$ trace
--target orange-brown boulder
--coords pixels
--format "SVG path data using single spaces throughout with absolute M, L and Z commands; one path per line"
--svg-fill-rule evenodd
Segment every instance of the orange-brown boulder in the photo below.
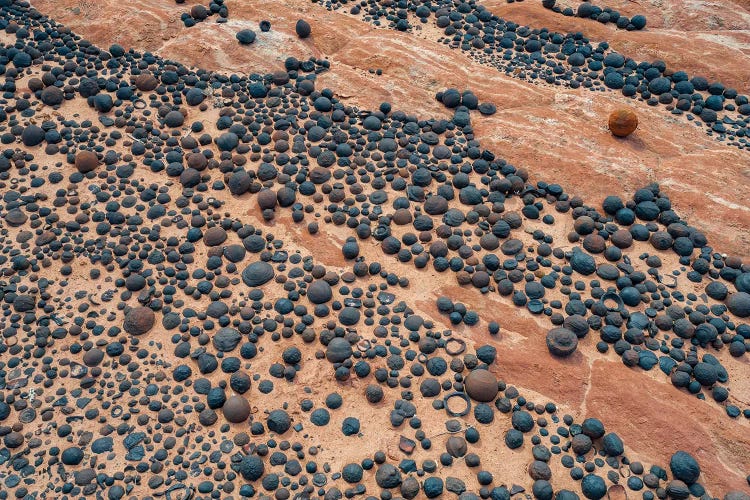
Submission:
M 75 166 L 78 171 L 82 173 L 86 173 L 94 170 L 99 164 L 99 160 L 95 152 L 88 150 L 82 150 L 77 153 L 75 157 Z
M 135 85 L 139 90 L 144 91 L 151 91 L 155 89 L 158 85 L 158 81 L 152 74 L 148 73 L 141 73 L 135 80 Z
M 622 108 L 614 111 L 610 114 L 608 124 L 609 128 L 613 135 L 620 137 L 626 137 L 635 131 L 638 125 L 638 119 L 636 114 L 631 110 Z
M 489 402 L 494 400 L 498 392 L 498 385 L 497 380 L 494 375 L 487 370 L 481 369 L 475 369 L 465 378 L 465 388 L 468 395 L 473 399 L 480 402 Z

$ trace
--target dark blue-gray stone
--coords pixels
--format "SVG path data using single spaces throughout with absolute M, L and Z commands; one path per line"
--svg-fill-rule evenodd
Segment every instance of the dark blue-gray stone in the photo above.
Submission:
M 236 348 L 242 338 L 240 333 L 233 328 L 227 327 L 222 328 L 214 335 L 213 340 L 214 347 L 221 352 L 230 352 Z
M 106 436 L 97 439 L 92 443 L 91 448 L 92 452 L 96 454 L 112 451 L 113 447 L 113 441 L 112 437 Z
M 248 265 L 242 273 L 243 282 L 248 286 L 253 287 L 258 287 L 268 282 L 273 278 L 275 273 L 273 267 L 265 261 L 259 261 Z
M 574 271 L 584 275 L 592 275 L 596 270 L 596 264 L 594 258 L 590 255 L 582 251 L 575 249 L 570 259 L 570 264 Z

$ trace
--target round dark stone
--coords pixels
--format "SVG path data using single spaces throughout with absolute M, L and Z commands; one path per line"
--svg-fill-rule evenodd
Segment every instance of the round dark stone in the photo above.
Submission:
M 424 481 L 423 486 L 424 493 L 427 498 L 435 498 L 439 496 L 443 493 L 444 485 L 443 480 L 438 477 L 430 477 Z
M 731 313 L 741 318 L 745 318 L 750 317 L 750 293 L 744 292 L 737 292 L 730 295 L 726 302 L 727 307 Z
M 307 293 L 308 300 L 314 304 L 322 304 L 330 301 L 333 295 L 331 287 L 325 280 L 315 280 L 308 286 Z
M 617 434 L 613 433 L 609 433 L 604 436 L 602 440 L 602 447 L 607 455 L 612 457 L 622 455 L 624 452 L 624 447 L 622 441 Z
M 390 464 L 385 463 L 380 466 L 377 471 L 375 477 L 377 485 L 383 489 L 389 489 L 394 488 L 400 485 L 402 481 L 401 475 L 397 468 Z
M 43 142 L 45 137 L 45 133 L 43 129 L 35 125 L 29 125 L 22 131 L 21 138 L 24 146 L 31 147 L 37 146 Z
M 241 334 L 233 328 L 227 327 L 222 328 L 214 335 L 213 340 L 214 347 L 221 352 L 230 352 L 236 348 L 242 338 Z
M 84 457 L 83 452 L 80 448 L 76 447 L 71 447 L 64 450 L 61 455 L 61 460 L 63 464 L 68 465 L 77 465 L 81 463 Z
M 556 356 L 563 357 L 569 356 L 576 350 L 578 342 L 578 337 L 574 332 L 564 327 L 559 327 L 549 331 L 546 338 L 547 346 L 550 353 Z
M 269 413 L 267 420 L 267 426 L 269 430 L 276 433 L 280 435 L 285 433 L 289 429 L 291 425 L 291 421 L 289 416 L 286 411 L 282 410 L 274 410 Z
M 607 488 L 604 479 L 597 475 L 593 474 L 588 474 L 581 480 L 581 489 L 583 494 L 587 499 L 594 500 L 598 500 L 607 495 Z
M 511 449 L 516 449 L 522 446 L 524 440 L 523 433 L 520 431 L 515 429 L 511 429 L 507 431 L 504 439 L 507 446 Z
M 675 478 L 689 485 L 695 483 L 698 479 L 700 475 L 700 467 L 696 460 L 688 453 L 684 451 L 678 451 L 672 455 L 669 466 L 672 473 Z
M 340 363 L 348 359 L 354 353 L 351 344 L 346 339 L 339 337 L 334 337 L 327 346 L 326 357 L 330 363 Z
M 257 261 L 247 266 L 242 273 L 243 282 L 250 287 L 258 287 L 270 281 L 274 277 L 275 272 L 272 266 L 266 262 L 262 261 Z
M 311 28 L 309 24 L 304 20 L 301 19 L 296 22 L 295 28 L 296 34 L 301 38 L 306 38 L 310 36 L 311 32 Z
M 253 30 L 249 29 L 243 29 L 236 33 L 236 38 L 240 44 L 252 44 L 256 38 L 256 34 Z
M 574 271 L 587 276 L 596 272 L 596 264 L 594 258 L 590 255 L 580 250 L 574 249 L 573 254 L 570 259 L 570 264 Z

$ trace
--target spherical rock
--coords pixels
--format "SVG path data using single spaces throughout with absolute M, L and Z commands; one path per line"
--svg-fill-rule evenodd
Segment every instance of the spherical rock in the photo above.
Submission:
M 176 128 L 182 126 L 184 122 L 184 115 L 178 111 L 172 110 L 165 115 L 164 120 L 165 125 L 171 128 Z
M 443 480 L 438 477 L 430 477 L 424 481 L 423 487 L 426 498 L 435 498 L 439 496 L 443 493 L 444 485 Z
M 632 110 L 626 109 L 619 109 L 612 112 L 609 117 L 608 126 L 613 135 L 620 137 L 626 137 L 635 131 L 638 125 L 638 119 L 636 114 Z
M 267 425 L 269 430 L 276 433 L 280 435 L 285 433 L 291 426 L 291 421 L 289 416 L 286 411 L 282 410 L 274 410 L 269 413 L 267 420 Z
M 700 466 L 692 455 L 684 451 L 678 451 L 672 455 L 669 466 L 672 473 L 675 478 L 680 480 L 689 485 L 695 483 L 698 479 L 700 475 Z
M 236 38 L 240 44 L 250 44 L 255 41 L 256 35 L 254 31 L 250 29 L 243 29 L 236 33 Z
M 591 500 L 598 500 L 602 498 L 606 495 L 607 491 L 606 483 L 600 476 L 593 474 L 589 474 L 584 476 L 581 482 L 581 489 L 585 497 Z
M 327 346 L 326 355 L 326 359 L 332 363 L 340 363 L 352 356 L 353 351 L 350 343 L 345 339 L 340 337 L 336 337 L 331 340 Z
M 22 142 L 24 146 L 31 147 L 36 146 L 40 144 L 44 141 L 45 135 L 44 131 L 41 127 L 32 124 L 26 127 L 23 131 L 21 135 Z
M 58 105 L 62 103 L 64 99 L 64 95 L 63 91 L 59 87 L 51 86 L 44 89 L 41 93 L 41 100 L 45 105 L 52 106 Z
M 158 81 L 152 74 L 148 73 L 141 73 L 135 80 L 135 85 L 139 90 L 144 91 L 151 91 L 155 89 L 158 85 Z
M 245 421 L 249 417 L 251 409 L 247 400 L 241 396 L 233 395 L 225 402 L 222 410 L 226 420 L 232 423 L 240 423 Z
M 466 440 L 458 436 L 451 436 L 446 443 L 446 451 L 452 456 L 458 458 L 464 456 L 467 452 L 467 445 Z
M 83 459 L 84 455 L 82 450 L 78 447 L 71 447 L 64 450 L 61 455 L 61 459 L 64 465 L 76 465 L 80 464 Z
M 409 500 L 417 496 L 420 490 L 420 485 L 416 478 L 409 476 L 405 478 L 400 488 L 401 495 L 405 498 Z
M 535 480 L 532 486 L 532 492 L 535 499 L 540 500 L 552 500 L 553 496 L 553 489 L 551 483 L 548 481 L 543 479 Z
M 475 369 L 466 377 L 464 383 L 467 394 L 474 400 L 482 402 L 489 402 L 494 400 L 498 392 L 498 386 L 496 377 L 487 370 L 481 369 Z
M 581 431 L 586 435 L 592 439 L 598 439 L 604 435 L 604 424 L 597 418 L 586 418 L 581 425 Z
M 511 429 L 507 431 L 504 439 L 507 446 L 511 449 L 516 449 L 522 446 L 524 440 L 523 433 L 516 429 Z
M 125 331 L 134 335 L 140 335 L 146 333 L 153 327 L 155 320 L 155 315 L 153 311 L 147 307 L 141 306 L 132 308 L 126 315 L 123 326 Z
M 602 442 L 602 447 L 604 451 L 607 455 L 611 457 L 618 456 L 624 453 L 624 447 L 622 441 L 617 434 L 613 433 L 608 433 L 603 437 Z
M 295 30 L 298 36 L 303 39 L 309 37 L 311 33 L 311 27 L 307 21 L 301 19 L 297 21 L 295 26 Z
M 574 271 L 587 276 L 596 272 L 596 264 L 595 260 L 591 255 L 576 248 L 573 253 L 570 259 L 570 264 Z
M 271 189 L 265 189 L 256 194 L 256 198 L 258 205 L 261 210 L 274 209 L 276 206 L 278 201 L 277 196 L 275 191 Z
M 250 481 L 255 481 L 261 478 L 264 473 L 264 464 L 261 458 L 255 455 L 245 455 L 239 465 L 239 470 L 244 479 Z
M 99 160 L 95 152 L 88 150 L 82 150 L 77 153 L 75 157 L 75 166 L 78 171 L 82 173 L 86 173 L 94 170 L 99 164 Z
M 737 292 L 730 295 L 726 302 L 727 307 L 731 313 L 741 318 L 750 317 L 750 293 L 744 292 Z
M 690 495 L 690 490 L 687 484 L 682 481 L 677 479 L 671 481 L 667 484 L 665 489 L 668 496 L 669 497 L 676 500 L 680 500 L 688 498 Z
M 534 426 L 534 420 L 531 414 L 524 410 L 519 410 L 512 413 L 511 421 L 513 428 L 523 433 L 528 432 L 532 430 Z
M 331 300 L 332 296 L 332 290 L 330 285 L 325 280 L 316 280 L 308 286 L 307 293 L 308 300 L 314 304 L 323 304 Z
M 358 434 L 360 430 L 360 422 L 357 418 L 353 417 L 346 417 L 342 423 L 342 433 L 346 436 L 350 436 Z
M 569 356 L 576 350 L 578 342 L 578 338 L 575 333 L 567 328 L 559 327 L 549 331 L 546 338 L 547 346 L 550 353 L 556 356 L 563 357 Z

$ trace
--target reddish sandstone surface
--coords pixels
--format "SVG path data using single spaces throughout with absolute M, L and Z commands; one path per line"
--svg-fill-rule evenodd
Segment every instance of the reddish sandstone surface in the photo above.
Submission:
M 436 42 L 437 32 L 426 28 L 415 35 L 377 29 L 343 12 L 331 12 L 306 0 L 269 0 L 261 2 L 229 2 L 230 21 L 219 25 L 211 19 L 186 30 L 178 18 L 196 1 L 176 6 L 172 0 L 120 2 L 107 1 L 35 0 L 32 5 L 104 48 L 114 43 L 204 68 L 247 74 L 280 69 L 286 56 L 329 58 L 332 70 L 320 75 L 318 87 L 330 86 L 346 103 L 372 109 L 385 100 L 420 117 L 447 116 L 447 111 L 433 99 L 436 91 L 449 87 L 473 90 L 481 100 L 497 104 L 498 113 L 490 117 L 472 116 L 477 138 L 500 157 L 531 172 L 532 179 L 556 182 L 595 205 L 609 194 L 627 196 L 647 182 L 658 181 L 670 196 L 677 212 L 706 233 L 717 250 L 749 257 L 750 237 L 750 153 L 721 143 L 684 119 L 612 92 L 600 93 L 531 84 L 498 72 Z M 704 469 L 702 481 L 713 494 L 748 487 L 744 477 L 750 470 L 750 435 L 747 422 L 728 420 L 722 408 L 676 390 L 661 374 L 626 368 L 613 353 L 603 357 L 594 351 L 595 338 L 588 338 L 574 356 L 566 360 L 550 359 L 543 341 L 548 323 L 519 310 L 495 294 L 487 297 L 472 289 L 458 287 L 452 274 L 420 273 L 406 266 L 397 270 L 411 278 L 410 292 L 421 313 L 442 322 L 434 303 L 440 294 L 471 304 L 483 320 L 476 329 L 460 328 L 457 333 L 480 345 L 491 341 L 499 350 L 495 373 L 526 391 L 560 403 L 562 409 L 578 416 L 597 416 L 624 438 L 629 456 L 666 465 L 671 452 L 680 448 L 695 454 Z M 664 59 L 670 67 L 719 79 L 745 93 L 750 92 L 750 16 L 747 2 L 681 2 L 659 7 L 657 2 L 614 1 L 611 6 L 626 14 L 644 13 L 650 26 L 643 32 L 628 32 L 606 25 L 555 14 L 530 1 L 512 4 L 497 0 L 487 3 L 494 12 L 520 23 L 560 30 L 583 30 L 592 40 L 607 39 L 615 49 L 635 58 Z M 282 215 L 275 222 L 274 232 L 316 255 L 326 265 L 345 266 L 335 243 L 349 235 L 343 228 L 323 228 L 322 234 L 312 238 Z M 626 104 L 639 114 L 639 129 L 626 139 L 614 138 L 607 129 L 608 113 Z M 363 419 L 365 432 L 373 436 L 372 449 L 392 448 L 398 433 L 375 428 L 389 410 L 387 404 L 371 410 L 377 418 Z M 732 392 L 738 398 L 750 399 L 746 381 L 747 362 L 724 358 L 733 377 Z M 252 28 L 259 34 L 255 44 L 239 47 L 233 35 L 242 28 Z M 303 41 L 294 36 L 294 24 L 300 16 L 310 21 L 314 35 Z M 322 455 L 333 460 L 361 459 L 354 449 L 336 457 L 333 445 Z M 486 321 L 500 320 L 502 334 L 493 340 L 486 333 Z M 264 18 L 272 22 L 272 32 L 261 34 L 257 24 Z M 316 383 L 323 372 L 311 371 L 300 383 Z M 239 214 L 243 209 L 241 199 L 226 209 Z M 376 248 L 366 248 L 364 255 L 382 257 Z M 388 265 L 397 268 L 396 259 L 386 258 Z M 490 440 L 482 446 L 490 450 L 496 444 Z M 559 242 L 567 230 L 558 227 Z M 382 69 L 382 77 L 370 70 Z
M 343 10 L 331 12 L 307 0 L 268 0 L 261 2 L 229 2 L 230 22 L 218 25 L 212 18 L 186 29 L 178 16 L 189 11 L 195 0 L 178 5 L 171 1 L 107 2 L 106 7 L 81 0 L 36 0 L 32 5 L 104 48 L 114 43 L 209 69 L 248 74 L 281 69 L 286 56 L 329 58 L 332 70 L 320 76 L 320 83 L 333 89 L 345 102 L 372 110 L 386 99 L 399 108 L 424 116 L 447 116 L 447 110 L 434 100 L 434 93 L 447 87 L 473 90 L 481 99 L 495 103 L 499 112 L 490 118 L 474 117 L 474 128 L 483 145 L 515 165 L 529 169 L 534 179 L 556 182 L 595 205 L 608 194 L 627 195 L 648 182 L 658 181 L 669 193 L 679 214 L 708 234 L 710 242 L 719 250 L 747 256 L 750 243 L 750 155 L 704 134 L 704 129 L 666 112 L 662 106 L 654 108 L 612 92 L 602 93 L 526 83 L 471 60 L 464 54 L 436 42 L 439 30 L 426 28 L 416 35 L 374 28 Z M 565 31 L 583 31 L 592 41 L 607 40 L 614 49 L 638 60 L 664 59 L 670 68 L 717 79 L 747 94 L 750 88 L 750 14 L 748 7 L 733 3 L 681 2 L 679 6 L 621 0 L 610 5 L 628 16 L 643 12 L 650 22 L 646 30 L 630 32 L 589 20 L 566 17 L 543 8 L 539 2 L 508 3 L 492 0 L 486 5 L 497 14 L 521 24 Z M 613 137 L 606 126 L 609 112 L 624 105 L 633 107 L 639 117 L 639 129 L 625 140 Z M 254 44 L 240 47 L 233 34 L 246 27 L 260 33 Z M 299 17 L 307 18 L 313 29 L 311 38 L 299 40 L 293 30 Z M 265 18 L 272 23 L 272 31 L 261 34 L 257 24 Z M 381 77 L 367 71 L 382 69 Z

